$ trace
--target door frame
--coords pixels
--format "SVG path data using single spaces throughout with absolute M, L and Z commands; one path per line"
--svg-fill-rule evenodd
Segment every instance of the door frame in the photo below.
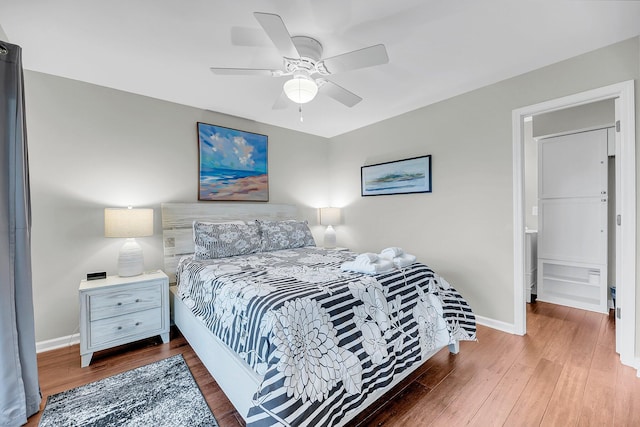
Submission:
M 523 124 L 526 117 L 608 99 L 619 99 L 619 108 L 617 120 L 620 120 L 620 176 L 621 194 L 616 194 L 620 199 L 621 231 L 621 253 L 616 253 L 616 263 L 621 265 L 621 274 L 616 283 L 616 305 L 621 311 L 622 317 L 616 320 L 616 327 L 619 331 L 620 340 L 618 347 L 621 363 L 638 369 L 635 356 L 636 328 L 636 172 L 634 80 L 619 83 L 512 110 L 513 165 L 514 295 L 514 332 L 519 335 L 526 335 L 526 306 L 524 288 L 525 221 L 524 212 L 524 135 Z

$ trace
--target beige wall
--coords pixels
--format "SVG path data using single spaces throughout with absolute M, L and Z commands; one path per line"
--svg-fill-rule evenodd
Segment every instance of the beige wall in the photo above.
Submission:
M 524 170 L 525 202 L 525 226 L 532 230 L 538 230 L 538 216 L 534 214 L 534 209 L 538 207 L 538 150 L 537 143 L 532 136 L 532 121 L 524 123 L 523 129 L 524 149 Z
M 536 138 L 581 130 L 593 129 L 600 127 L 609 127 L 614 125 L 615 119 L 615 108 L 613 99 L 608 99 L 561 110 L 537 115 L 533 119 L 533 123 L 532 136 Z
M 102 270 L 114 273 L 120 241 L 103 238 L 102 209 L 106 206 L 136 205 L 157 207 L 163 201 L 196 201 L 197 165 L 195 122 L 202 121 L 268 134 L 271 201 L 302 204 L 304 216 L 315 224 L 315 208 L 324 205 L 343 206 L 343 224 L 336 227 L 338 244 L 359 251 L 376 251 L 391 245 L 403 246 L 448 279 L 467 298 L 478 315 L 509 324 L 513 323 L 512 137 L 511 114 L 513 109 L 623 81 L 640 78 L 640 38 L 636 38 L 595 51 L 327 140 L 258 123 L 33 72 L 26 72 L 27 114 L 32 174 L 34 287 L 37 337 L 39 341 L 73 334 L 78 324 L 77 285 L 87 272 Z M 360 197 L 360 166 L 425 154 L 433 155 L 433 193 L 425 194 Z M 141 240 L 148 269 L 162 267 L 159 217 L 156 218 L 156 236 Z M 313 226 L 317 241 L 322 238 L 322 228 Z M 640 100 L 639 87 L 636 83 L 636 100 Z
M 466 297 L 477 314 L 513 325 L 513 271 L 512 136 L 511 114 L 514 109 L 607 85 L 640 77 L 639 38 L 635 38 L 449 99 L 332 139 L 331 148 L 333 187 L 332 197 L 334 205 L 343 206 L 346 225 L 337 228 L 338 244 L 355 248 L 360 251 L 375 251 L 390 245 L 400 246 L 413 253 L 449 280 Z M 359 172 L 362 165 L 400 159 L 425 154 L 433 154 L 433 194 L 425 194 L 359 197 Z M 636 107 L 640 98 L 636 92 Z
M 0 40 L 5 41 L 9 41 L 9 40 L 1 25 L 0 26 Z
M 34 303 L 37 342 L 70 335 L 78 330 L 78 285 L 88 272 L 101 271 L 116 275 L 116 258 L 123 239 L 104 239 L 103 208 L 130 205 L 155 208 L 155 236 L 139 239 L 144 251 L 146 270 L 162 268 L 162 248 L 159 203 L 197 200 L 198 164 L 196 122 L 201 121 L 269 135 L 269 177 L 271 202 L 295 204 L 301 206 L 301 215 L 310 221 L 317 240 L 322 237 L 321 227 L 316 225 L 316 208 L 328 204 L 329 187 L 326 182 L 329 145 L 326 139 L 254 122 L 58 77 L 27 71 L 25 75 L 26 103 L 33 216 L 32 239 Z

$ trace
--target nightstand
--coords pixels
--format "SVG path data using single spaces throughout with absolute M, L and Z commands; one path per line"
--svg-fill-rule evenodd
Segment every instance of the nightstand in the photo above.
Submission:
M 104 279 L 88 281 L 82 280 L 79 287 L 80 307 L 80 343 L 81 367 L 89 366 L 94 352 L 154 336 L 160 335 L 164 343 L 169 342 L 169 280 L 165 273 L 160 270 L 131 277 L 108 276 Z

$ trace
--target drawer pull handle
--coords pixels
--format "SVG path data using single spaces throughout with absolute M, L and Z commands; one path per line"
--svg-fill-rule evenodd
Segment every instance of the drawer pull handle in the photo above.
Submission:
M 140 324 L 140 322 L 136 322 L 135 326 L 139 326 Z
M 118 302 L 117 305 L 120 306 L 122 305 L 122 302 Z
M 117 329 L 117 330 L 121 330 L 122 328 L 122 326 L 118 326 Z
M 139 298 L 134 301 L 137 303 L 141 301 Z

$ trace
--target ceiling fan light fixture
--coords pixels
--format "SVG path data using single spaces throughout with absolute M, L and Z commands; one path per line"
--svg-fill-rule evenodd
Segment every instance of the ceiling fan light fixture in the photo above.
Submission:
M 283 88 L 285 94 L 290 100 L 296 103 L 301 104 L 307 103 L 314 99 L 314 98 L 318 92 L 318 86 L 314 80 L 304 75 L 298 75 L 293 78 L 285 82 Z

